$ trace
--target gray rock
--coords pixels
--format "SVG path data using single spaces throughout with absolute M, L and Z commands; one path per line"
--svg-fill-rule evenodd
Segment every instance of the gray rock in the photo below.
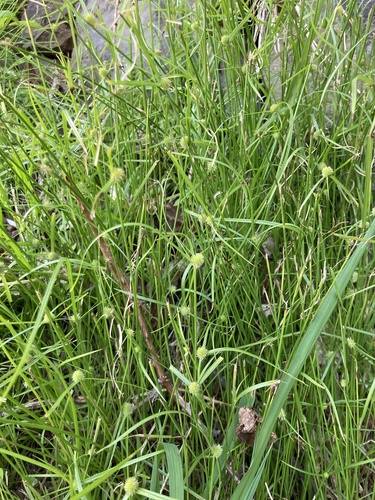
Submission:
M 75 66 L 80 68 L 99 67 L 104 65 L 111 66 L 113 71 L 119 71 L 119 76 L 123 78 L 128 74 L 135 64 L 142 64 L 148 67 L 153 64 L 153 57 L 168 56 L 169 52 L 168 33 L 166 24 L 168 19 L 166 4 L 164 0 L 134 0 L 136 1 L 123 0 L 117 3 L 104 0 L 88 0 L 75 6 L 80 15 L 77 20 L 77 48 L 73 52 L 72 58 Z M 191 0 L 185 0 L 186 7 L 191 7 Z M 168 8 L 173 7 L 175 2 L 169 2 Z M 143 50 L 147 45 L 147 51 Z
M 314 63 L 316 73 L 313 79 L 309 77 L 302 82 L 307 93 L 312 94 L 318 90 L 322 91 L 327 83 L 330 90 L 338 84 L 344 83 L 335 80 L 335 74 L 327 75 L 326 68 L 330 67 L 330 61 L 319 58 L 319 53 L 324 42 L 322 39 L 313 41 L 309 53 L 310 60 L 300 62 L 295 56 L 294 48 L 301 46 L 294 43 L 301 32 L 300 27 L 294 36 L 290 31 L 285 31 L 281 23 L 278 31 L 273 33 L 273 48 L 270 52 L 270 60 L 260 70 L 262 80 L 276 102 L 284 99 L 289 84 L 293 79 L 306 74 L 306 64 Z M 373 27 L 366 40 L 367 53 L 371 54 L 375 27 L 373 18 L 368 19 L 375 4 L 375 0 L 358 1 L 357 12 L 363 16 L 363 28 L 367 26 L 369 20 Z M 337 33 L 340 33 L 341 26 L 349 19 L 348 25 L 354 12 L 345 12 L 337 13 L 337 21 L 336 25 Z M 343 33 L 341 49 L 344 57 L 345 52 L 350 46 L 350 33 Z M 331 117 L 332 111 L 329 101 L 325 112 Z M 307 41 L 309 38 L 309 26 L 307 21 L 305 32 Z M 263 33 L 261 39 L 267 39 L 267 43 L 272 43 L 270 37 Z M 350 6 L 348 0 L 341 3 L 344 8 Z M 326 58 L 328 56 L 329 50 L 323 49 Z M 299 5 L 296 4 L 297 17 L 299 14 Z M 350 57 L 355 58 L 355 54 Z M 334 0 L 335 4 L 339 2 Z M 323 34 L 323 25 L 321 30 Z
M 158 56 L 162 56 L 158 63 L 168 56 L 170 49 L 169 45 L 167 23 L 181 23 L 194 8 L 194 0 L 169 1 L 161 0 L 121 0 L 117 1 L 97 0 L 82 0 L 76 7 L 79 13 L 77 17 L 77 47 L 73 54 L 74 65 L 82 69 L 93 67 L 99 68 L 104 65 L 117 74 L 117 78 L 125 78 L 134 66 L 142 64 L 147 68 L 153 65 Z M 280 42 L 284 35 L 282 28 L 275 38 L 275 49 L 271 55 L 270 65 L 263 70 L 272 77 L 268 77 L 270 85 L 276 88 L 280 86 L 278 81 L 281 62 Z M 366 21 L 375 0 L 358 0 L 358 11 L 363 11 L 363 16 Z M 259 2 L 258 16 L 261 20 L 263 2 Z M 264 31 L 258 38 L 262 44 L 267 35 Z M 143 43 L 148 47 L 148 51 L 143 51 Z M 239 61 L 234 63 L 241 67 L 243 61 Z M 171 19 L 170 12 L 174 10 L 175 16 Z M 370 49 L 372 40 L 370 36 L 368 43 Z M 343 5 L 348 6 L 348 0 Z M 263 26 L 261 21 L 258 26 Z
M 190 16 L 195 7 L 195 0 L 81 0 L 76 6 L 77 11 L 75 33 L 77 42 L 72 54 L 73 67 L 84 70 L 92 68 L 108 70 L 113 79 L 125 79 L 135 66 L 154 69 L 161 74 L 167 67 L 172 42 L 168 39 L 169 27 L 173 27 L 174 32 L 178 34 L 178 29 Z M 35 45 L 41 51 L 61 51 L 65 53 L 72 51 L 72 34 L 67 19 L 63 0 L 27 0 L 26 8 L 23 14 L 23 20 L 29 20 L 31 30 L 25 30 L 25 46 L 31 48 Z M 289 49 L 282 41 L 285 34 L 282 28 L 274 36 L 275 46 L 267 65 L 258 71 L 263 82 L 270 87 L 278 100 L 281 94 L 280 88 L 283 84 L 280 79 L 281 64 L 288 56 L 292 61 L 293 55 L 284 55 Z M 266 25 L 262 20 L 263 13 L 267 12 L 268 6 L 262 13 L 262 6 L 269 3 L 259 2 L 257 15 L 260 19 L 257 39 L 259 43 L 270 42 L 268 33 L 261 29 Z M 364 21 L 366 22 L 375 0 L 358 0 L 358 10 L 362 10 Z M 370 51 L 373 37 L 369 37 L 367 44 Z M 225 87 L 224 72 L 221 73 L 221 84 Z M 244 61 L 233 61 L 236 66 L 241 67 Z M 344 6 L 349 7 L 349 0 L 344 0 Z M 208 54 L 208 57 L 215 57 L 215 54 Z
M 67 10 L 64 6 L 64 0 L 49 0 L 45 1 L 33 0 L 28 0 L 21 17 L 22 21 L 28 24 L 23 33 L 24 47 L 30 49 L 36 48 L 39 53 L 62 52 L 66 54 L 71 53 L 73 46 L 73 42 L 71 28 L 68 22 Z

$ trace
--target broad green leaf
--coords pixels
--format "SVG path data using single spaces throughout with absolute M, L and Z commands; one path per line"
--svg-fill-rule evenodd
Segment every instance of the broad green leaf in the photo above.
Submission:
M 254 495 L 253 485 L 256 477 L 272 432 L 282 409 L 286 402 L 289 394 L 294 385 L 307 358 L 311 352 L 325 325 L 332 314 L 337 304 L 339 296 L 343 294 L 350 279 L 369 246 L 370 240 L 375 234 L 375 221 L 373 221 L 364 238 L 344 265 L 325 297 L 317 311 L 309 327 L 294 351 L 289 364 L 281 380 L 275 396 L 265 417 L 255 443 L 252 459 L 249 469 L 234 492 L 231 500 L 251 500 Z
M 171 497 L 181 500 L 184 500 L 184 483 L 182 463 L 180 454 L 176 445 L 169 443 L 164 443 L 164 447 L 168 464 L 169 482 L 169 488 Z

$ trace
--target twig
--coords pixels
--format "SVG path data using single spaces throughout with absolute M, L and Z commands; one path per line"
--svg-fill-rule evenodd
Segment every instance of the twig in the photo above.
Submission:
M 165 388 L 169 395 L 176 398 L 180 406 L 191 416 L 190 406 L 186 403 L 179 393 L 174 391 L 164 370 L 161 364 L 160 359 L 154 345 L 143 313 L 141 304 L 135 302 L 132 293 L 131 287 L 124 273 L 116 262 L 109 246 L 99 234 L 98 230 L 92 221 L 92 216 L 83 201 L 76 196 L 75 189 L 73 189 L 73 195 L 80 207 L 83 215 L 87 221 L 93 234 L 98 242 L 100 250 L 104 258 L 108 268 L 113 278 L 120 283 L 124 291 L 129 294 L 132 307 L 136 311 L 141 331 L 151 356 L 152 363 L 155 367 L 158 377 L 159 383 Z M 66 180 L 70 187 L 73 188 L 72 182 L 68 179 Z
M 23 410 L 34 411 L 41 409 L 44 406 L 51 405 L 55 405 L 55 400 L 45 400 L 41 401 L 37 400 L 38 401 L 31 401 L 17 407 L 13 407 L 11 410 L 12 413 L 19 412 Z M 86 404 L 85 398 L 81 396 L 72 398 L 76 404 Z M 0 418 L 7 418 L 10 414 L 10 412 L 3 411 L 5 412 L 0 412 Z

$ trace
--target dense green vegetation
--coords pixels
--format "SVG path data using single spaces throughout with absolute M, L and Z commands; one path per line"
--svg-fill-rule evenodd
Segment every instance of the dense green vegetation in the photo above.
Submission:
M 292 2 L 285 2 L 277 17 L 260 22 L 261 47 L 253 43 L 254 13 L 246 2 L 197 0 L 192 12 L 180 1 L 176 10 L 168 10 L 171 53 L 164 57 L 145 43 L 138 28 L 133 30 L 148 64 L 139 59 L 123 80 L 115 61 L 89 73 L 62 56 L 57 63 L 34 50 L 25 51 L 19 41 L 28 24 L 16 18 L 8 1 L 3 6 L 1 19 L 0 140 L 0 385 L 1 389 L 0 454 L 0 492 L 3 499 L 115 499 L 135 494 L 148 498 L 245 499 L 374 498 L 375 456 L 374 433 L 375 286 L 373 241 L 375 230 L 372 176 L 375 90 L 373 52 L 369 42 L 371 18 L 366 25 L 358 14 L 357 2 L 350 1 L 346 10 L 324 1 L 302 2 L 298 16 Z M 238 425 L 239 409 L 253 408 L 254 428 Z M 71 18 L 84 25 L 86 20 L 68 4 Z

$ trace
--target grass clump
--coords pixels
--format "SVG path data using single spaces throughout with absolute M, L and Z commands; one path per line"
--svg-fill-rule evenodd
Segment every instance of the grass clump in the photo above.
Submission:
M 374 478 L 374 257 L 371 246 L 375 234 L 372 180 L 374 97 L 370 21 L 364 26 L 352 1 L 343 9 L 318 0 L 314 11 L 303 1 L 299 14 L 286 2 L 276 17 L 255 18 L 253 7 L 242 2 L 196 2 L 192 10 L 183 5 L 166 11 L 170 52 L 163 55 L 143 37 L 139 24 L 132 27 L 142 57 L 132 61 L 123 74 L 120 66 L 92 67 L 92 73 L 64 58 L 52 63 L 64 84 L 54 87 L 42 55 L 19 48 L 16 19 L 1 25 L 13 39 L 0 46 L 4 75 L 0 92 L 0 149 L 1 265 L 0 312 L 1 392 L 0 490 L 4 498 L 127 498 L 131 496 L 186 498 L 372 498 Z M 25 78 L 23 65 L 30 59 L 38 70 L 37 79 Z M 238 422 L 239 409 L 251 409 L 252 420 Z M 117 43 L 108 30 L 103 32 L 114 55 Z M 70 18 L 86 19 L 68 3 Z M 252 36 L 258 30 L 257 45 Z

